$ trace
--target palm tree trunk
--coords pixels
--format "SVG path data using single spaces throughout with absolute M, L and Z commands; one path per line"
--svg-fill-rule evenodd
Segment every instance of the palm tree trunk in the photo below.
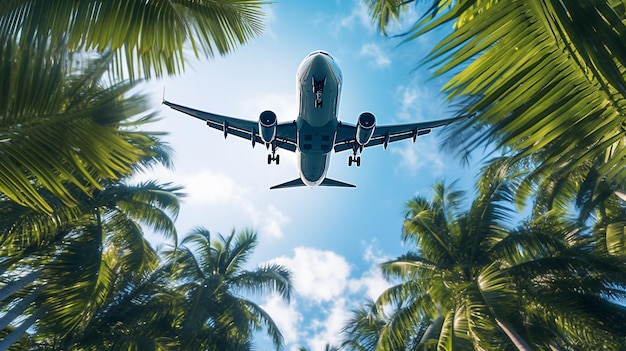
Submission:
M 429 326 L 424 333 L 421 339 L 420 340 L 418 345 L 423 345 L 430 339 L 434 336 L 437 330 L 441 330 L 443 323 L 445 319 L 443 315 L 440 312 L 439 314 L 435 320 L 431 322 Z
M 25 297 L 5 314 L 0 320 L 0 331 L 7 327 L 10 323 L 23 313 L 37 297 L 41 295 L 41 287 L 35 289 L 32 293 Z
M 43 271 L 41 270 L 37 270 L 30 273 L 18 280 L 11 283 L 0 290 L 0 301 L 4 301 L 7 298 L 26 286 L 30 284 L 40 277 Z
M 26 331 L 29 328 L 45 313 L 44 309 L 40 308 L 34 313 L 26 319 L 17 327 L 3 339 L 0 342 L 0 351 L 5 351 L 17 341 L 20 339 L 20 338 Z
M 496 317 L 495 320 L 498 325 L 507 335 L 511 341 L 516 346 L 519 351 L 534 351 L 534 349 L 518 334 L 512 329 L 506 326 L 500 319 Z

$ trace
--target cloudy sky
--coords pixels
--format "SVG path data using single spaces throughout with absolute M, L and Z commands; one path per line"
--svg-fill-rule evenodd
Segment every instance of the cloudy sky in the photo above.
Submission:
M 150 83 L 147 87 L 162 118 L 151 129 L 170 133 L 164 138 L 175 150 L 175 170 L 153 170 L 144 177 L 185 185 L 187 195 L 177 222 L 180 238 L 199 225 L 215 233 L 249 228 L 258 231 L 259 245 L 249 267 L 271 261 L 285 265 L 293 271 L 296 294 L 289 305 L 273 296 L 264 297 L 259 302 L 276 320 L 284 334 L 288 350 L 303 346 L 315 351 L 323 349 L 326 343 L 337 344 L 340 339 L 339 331 L 351 310 L 369 298 L 375 298 L 387 285 L 377 270 L 378 263 L 408 251 L 400 241 L 404 204 L 416 195 L 431 196 L 430 187 L 437 179 L 458 180 L 461 187 L 469 190 L 474 181 L 477 167 L 463 167 L 456 156 L 440 151 L 441 133 L 435 132 L 420 138 L 393 144 L 386 150 L 380 147 L 365 150 L 360 168 L 346 166 L 349 153 L 333 154 L 328 177 L 358 185 L 356 189 L 328 188 L 305 188 L 269 190 L 270 186 L 298 177 L 294 154 L 281 150 L 281 165 L 267 165 L 266 148 L 232 136 L 225 140 L 220 132 L 206 127 L 203 122 L 160 105 L 164 88 L 169 101 L 207 111 L 256 121 L 261 111 L 271 109 L 277 114 L 279 121 L 291 121 L 297 117 L 295 75 L 300 62 L 309 52 L 320 49 L 331 53 L 342 69 L 344 81 L 339 112 L 339 120 L 354 123 L 361 112 L 369 111 L 376 115 L 378 125 L 432 120 L 452 117 L 452 108 L 446 104 L 440 90 L 445 80 L 432 78 L 427 68 L 415 68 L 437 39 L 437 34 L 400 45 L 401 39 L 384 37 L 376 31 L 364 7 L 357 0 L 297 1 L 283 0 L 265 7 L 267 18 L 265 34 L 225 57 L 191 62 L 184 75 Z M 406 18 L 408 24 L 415 20 L 421 13 L 418 8 Z M 260 337 L 258 346 L 265 349 L 269 344 Z

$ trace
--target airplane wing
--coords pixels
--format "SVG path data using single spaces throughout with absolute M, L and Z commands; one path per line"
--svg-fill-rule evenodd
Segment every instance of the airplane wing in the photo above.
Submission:
M 383 144 L 382 145 L 386 148 L 389 143 L 410 138 L 414 140 L 418 136 L 425 135 L 431 132 L 432 128 L 438 127 L 467 119 L 472 116 L 464 116 L 441 120 L 397 125 L 380 126 L 376 126 L 370 140 L 363 147 L 369 147 Z M 339 152 L 347 150 L 352 150 L 353 146 L 357 145 L 356 138 L 357 126 L 340 122 L 337 129 L 337 134 L 334 147 L 335 152 Z
M 202 111 L 180 105 L 164 100 L 163 104 L 173 109 L 205 121 L 209 127 L 222 131 L 225 138 L 230 134 L 251 141 L 253 145 L 256 143 L 263 143 L 259 131 L 258 122 L 231 117 L 216 114 Z M 296 149 L 296 136 L 297 130 L 295 121 L 291 122 L 279 123 L 276 127 L 276 147 L 294 152 Z

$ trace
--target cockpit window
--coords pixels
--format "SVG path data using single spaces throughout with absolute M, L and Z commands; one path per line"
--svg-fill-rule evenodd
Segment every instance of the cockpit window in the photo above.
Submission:
M 324 51 L 320 50 L 310 53 L 307 57 L 307 58 L 317 54 L 322 54 L 334 60 L 334 58 L 328 53 Z

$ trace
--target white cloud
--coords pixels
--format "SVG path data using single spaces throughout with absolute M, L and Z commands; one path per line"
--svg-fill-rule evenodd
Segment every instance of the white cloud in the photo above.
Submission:
M 279 238 L 283 237 L 282 226 L 290 222 L 290 220 L 286 215 L 273 205 L 268 205 L 261 215 L 263 219 L 261 226 L 261 232 L 273 238 Z
M 236 204 L 248 218 L 252 220 L 254 227 L 260 228 L 260 234 L 274 238 L 281 238 L 283 235 L 282 226 L 290 222 L 290 219 L 282 212 L 272 204 L 262 207 L 258 207 L 250 199 L 251 189 L 238 185 L 232 179 L 223 174 L 216 173 L 206 170 L 204 170 L 199 173 L 188 176 L 179 177 L 179 182 L 185 186 L 185 191 L 190 194 L 189 201 L 198 204 Z
M 352 293 L 358 293 L 363 290 L 365 290 L 365 295 L 375 301 L 382 292 L 391 286 L 391 285 L 382 275 L 379 265 L 383 262 L 389 260 L 389 257 L 385 256 L 377 247 L 379 243 L 375 240 L 366 246 L 363 256 L 363 259 L 371 264 L 368 270 L 362 274 L 360 278 L 351 280 L 349 288 Z
M 245 99 L 241 102 L 242 111 L 248 115 L 254 115 L 258 116 L 263 110 L 271 110 L 276 113 L 278 120 L 282 122 L 296 120 L 298 113 L 298 101 L 295 92 L 285 93 L 276 93 L 272 92 Z
M 350 281 L 350 288 L 351 292 L 356 293 L 364 290 L 366 295 L 369 299 L 376 300 L 380 295 L 380 294 L 391 286 L 385 279 L 382 275 L 378 265 L 372 265 L 369 270 L 362 274 L 361 278 Z
M 350 266 L 344 257 L 340 256 L 333 252 L 320 250 L 312 248 L 298 247 L 294 249 L 294 254 L 293 258 L 283 256 L 273 259 L 272 261 L 286 266 L 292 271 L 293 275 L 294 288 L 299 295 L 316 303 L 320 303 L 324 301 L 329 301 L 341 295 L 347 285 L 348 278 L 350 273 Z
M 216 173 L 206 170 L 199 172 L 199 173 L 181 176 L 175 176 L 177 182 L 184 185 L 185 191 L 188 195 L 187 200 L 189 203 L 202 204 L 210 204 L 225 203 L 233 201 L 240 201 L 250 190 L 237 184 L 230 178 L 223 174 Z
M 326 345 L 337 346 L 340 344 L 342 338 L 341 331 L 349 317 L 350 313 L 347 308 L 347 302 L 345 298 L 336 298 L 327 314 L 325 320 L 313 320 L 313 327 L 319 331 L 307 339 L 307 343 L 312 351 L 323 351 Z
M 408 171 L 411 176 L 416 176 L 420 172 L 427 170 L 429 174 L 436 177 L 442 175 L 445 167 L 443 160 L 443 156 L 432 143 L 428 143 L 422 140 L 418 137 L 419 142 L 413 143 L 405 143 L 405 145 L 397 145 L 390 149 L 391 153 L 400 156 L 401 160 L 396 171 L 401 172 Z
M 388 67 L 391 63 L 391 60 L 387 54 L 383 51 L 379 45 L 372 43 L 362 45 L 359 55 L 367 58 L 371 59 L 370 64 L 375 67 L 380 68 Z
M 261 306 L 272 318 L 276 323 L 284 338 L 285 344 L 289 344 L 296 343 L 299 338 L 298 325 L 304 318 L 297 308 L 296 302 L 293 300 L 289 303 L 285 303 L 281 297 L 274 294 L 269 297 Z
M 377 239 L 373 239 L 369 244 L 364 243 L 365 248 L 363 256 L 363 259 L 367 262 L 374 264 L 378 264 L 384 262 L 390 258 L 384 255 L 378 247 L 379 244 Z
M 349 15 L 339 18 L 336 25 L 340 28 L 345 28 L 354 29 L 357 24 L 372 31 L 374 30 L 373 22 L 372 22 L 367 9 L 366 5 L 361 1 L 355 1 L 355 5 Z
M 196 173 L 186 174 L 179 174 L 163 168 L 158 168 L 147 174 L 143 174 L 136 177 L 137 180 L 152 178 L 184 186 L 184 191 L 188 195 L 184 198 L 184 202 L 196 207 L 201 206 L 233 206 L 239 209 L 243 217 L 249 219 L 252 227 L 259 228 L 259 234 L 272 238 L 281 238 L 283 234 L 283 226 L 290 222 L 290 218 L 275 206 L 270 203 L 266 203 L 261 206 L 250 200 L 254 198 L 252 189 L 240 185 L 227 175 L 204 169 Z
M 400 120 L 413 121 L 438 119 L 442 117 L 432 114 L 441 113 L 441 107 L 443 103 L 442 97 L 438 94 L 429 89 L 426 89 L 424 85 L 420 84 L 418 80 L 414 80 L 408 85 L 401 85 L 397 87 L 394 99 L 398 102 L 400 107 L 397 114 Z
M 290 258 L 285 256 L 274 258 L 271 262 L 287 266 L 292 272 L 295 293 L 290 304 L 286 304 L 273 295 L 267 299 L 263 306 L 277 322 L 285 336 L 287 348 L 294 350 L 298 346 L 306 345 L 311 351 L 323 351 L 326 344 L 338 346 L 342 338 L 341 331 L 351 314 L 351 309 L 356 305 L 364 302 L 366 298 L 375 299 L 390 286 L 382 276 L 378 265 L 383 261 L 389 259 L 377 248 L 378 243 L 374 241 L 366 245 L 362 258 L 370 264 L 369 268 L 359 276 L 353 278 L 351 266 L 344 257 L 333 252 L 307 247 L 297 247 Z M 305 314 L 309 324 L 303 325 Z

